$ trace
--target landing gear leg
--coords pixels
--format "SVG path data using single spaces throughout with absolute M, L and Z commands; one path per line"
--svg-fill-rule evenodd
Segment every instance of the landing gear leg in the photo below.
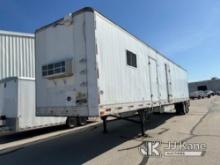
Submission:
M 146 120 L 145 111 L 143 110 L 139 110 L 138 112 L 140 120 L 141 128 L 141 132 L 142 136 L 145 136 L 145 118 Z
M 108 133 L 107 126 L 107 116 L 105 116 L 101 118 L 103 122 L 103 133 Z

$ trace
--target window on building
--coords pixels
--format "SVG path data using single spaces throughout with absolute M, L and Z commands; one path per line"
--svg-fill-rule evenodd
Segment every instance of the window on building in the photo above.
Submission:
M 127 58 L 127 63 L 128 65 L 133 67 L 137 67 L 137 59 L 136 54 L 132 53 L 132 52 L 127 50 L 126 52 Z
M 201 85 L 203 86 L 198 86 L 197 89 L 199 90 L 206 91 L 208 89 L 206 85 Z

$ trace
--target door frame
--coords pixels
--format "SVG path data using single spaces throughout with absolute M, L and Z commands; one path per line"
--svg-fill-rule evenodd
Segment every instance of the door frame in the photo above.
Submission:
M 150 67 L 151 63 L 151 59 L 152 60 L 155 62 L 156 66 L 156 75 L 157 89 L 158 101 L 155 102 L 160 102 L 160 94 L 159 85 L 158 70 L 158 63 L 156 59 L 152 57 L 148 56 L 148 61 L 149 73 L 149 77 L 150 91 L 151 93 L 150 98 L 151 96 L 151 102 L 154 103 L 155 103 L 153 100 L 153 95 L 154 97 L 152 87 L 152 80 L 151 82 L 152 77 L 151 74 L 152 76 L 151 65 Z

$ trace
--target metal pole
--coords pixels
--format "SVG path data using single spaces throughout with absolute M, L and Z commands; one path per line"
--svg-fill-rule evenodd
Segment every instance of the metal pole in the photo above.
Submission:
M 141 133 L 143 137 L 145 134 L 145 118 L 144 114 L 145 116 L 144 110 L 140 110 L 138 111 L 140 120 L 141 128 Z
M 107 116 L 105 116 L 101 118 L 103 121 L 103 133 L 107 133 L 108 132 L 107 129 Z

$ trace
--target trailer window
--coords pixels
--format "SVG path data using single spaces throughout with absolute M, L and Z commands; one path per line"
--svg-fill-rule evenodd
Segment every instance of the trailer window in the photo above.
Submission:
M 126 52 L 127 58 L 127 63 L 128 65 L 133 67 L 137 67 L 137 59 L 136 54 L 132 53 L 132 52 L 127 50 Z

